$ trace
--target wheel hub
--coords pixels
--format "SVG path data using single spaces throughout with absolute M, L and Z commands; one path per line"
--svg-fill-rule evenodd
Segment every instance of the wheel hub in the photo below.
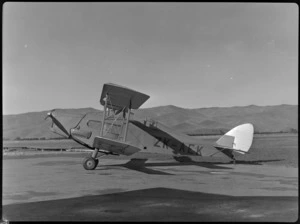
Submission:
M 92 157 L 86 157 L 85 159 L 84 157 L 83 163 L 83 167 L 87 170 L 93 170 L 97 167 L 98 163 L 98 159 L 96 159 Z

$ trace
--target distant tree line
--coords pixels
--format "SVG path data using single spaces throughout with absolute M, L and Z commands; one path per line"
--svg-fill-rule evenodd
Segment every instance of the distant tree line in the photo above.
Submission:
M 200 133 L 186 133 L 187 135 L 192 136 L 208 136 L 219 135 L 223 135 L 226 133 L 222 131 L 218 132 L 220 133 L 204 133 L 206 134 Z M 254 134 L 271 134 L 286 133 L 298 133 L 298 130 L 294 129 L 292 129 L 288 131 L 269 132 L 261 132 L 255 131 Z
M 53 138 L 48 138 L 44 137 L 36 138 L 25 138 L 17 137 L 13 140 L 23 141 L 24 140 L 59 140 L 68 139 L 66 138 L 61 137 Z M 7 138 L 3 138 L 3 140 L 11 140 L 13 139 Z
M 254 134 L 268 134 L 283 133 L 298 133 L 298 130 L 292 128 L 288 131 L 284 131 L 284 130 L 276 132 L 254 132 Z

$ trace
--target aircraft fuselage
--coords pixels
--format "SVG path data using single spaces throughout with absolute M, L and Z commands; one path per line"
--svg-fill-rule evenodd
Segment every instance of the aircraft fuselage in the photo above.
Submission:
M 187 155 L 208 156 L 218 151 L 209 144 L 192 137 L 179 133 L 173 131 L 167 127 L 159 123 L 153 124 L 136 120 L 131 120 L 128 127 L 128 131 L 126 141 L 132 145 L 139 147 L 142 151 L 146 152 L 181 155 Z M 59 111 L 59 110 L 52 111 L 52 119 L 54 123 L 52 129 L 54 132 L 61 133 L 90 149 L 94 149 L 94 138 L 100 135 L 101 123 L 101 114 L 98 112 L 91 112 L 81 116 L 69 114 L 69 117 Z M 109 138 L 117 137 L 110 134 Z M 64 127 L 64 132 L 62 132 L 62 127 Z M 118 128 L 117 126 L 112 128 Z M 105 138 L 105 131 L 104 136 Z

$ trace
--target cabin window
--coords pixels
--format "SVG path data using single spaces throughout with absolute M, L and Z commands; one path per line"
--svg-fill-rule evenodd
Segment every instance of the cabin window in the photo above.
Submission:
M 115 123 L 111 126 L 112 123 L 110 122 L 106 122 L 104 126 L 104 132 L 108 132 L 116 134 L 120 134 L 122 132 L 122 128 L 123 128 L 122 124 L 119 124 Z M 97 130 L 101 130 L 102 126 L 102 122 L 101 121 L 91 120 L 90 120 L 87 122 L 87 126 L 92 129 Z
M 91 120 L 90 119 L 87 123 L 87 126 L 93 129 L 95 129 L 100 130 L 101 128 L 101 121 Z

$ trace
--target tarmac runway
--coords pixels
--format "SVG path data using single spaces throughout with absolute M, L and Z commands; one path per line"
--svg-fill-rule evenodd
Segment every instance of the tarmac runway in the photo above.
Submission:
M 3 218 L 9 221 L 260 221 L 293 222 L 298 219 L 298 168 L 257 164 L 225 164 L 213 162 L 180 162 L 169 159 L 160 160 L 156 159 L 116 157 L 108 157 L 101 160 L 96 170 L 90 171 L 84 170 L 81 164 L 83 158 L 69 154 L 71 156 L 63 156 L 14 159 L 3 159 Z

